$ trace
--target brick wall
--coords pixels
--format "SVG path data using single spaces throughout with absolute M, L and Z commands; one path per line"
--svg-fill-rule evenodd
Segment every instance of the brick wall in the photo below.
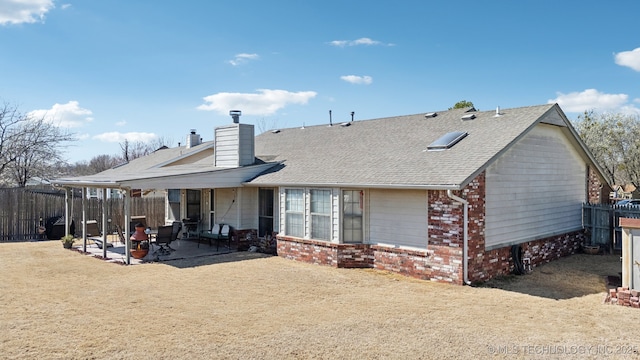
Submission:
M 277 252 L 279 256 L 289 259 L 301 261 L 314 264 L 326 265 L 338 267 L 337 244 L 321 241 L 309 240 L 283 236 L 277 236 Z
M 608 202 L 609 191 L 611 190 L 607 184 L 598 177 L 592 166 L 588 166 L 588 202 L 593 204 L 606 203 Z
M 445 191 L 428 191 L 428 245 L 426 250 L 414 250 L 364 244 L 342 244 L 278 236 L 277 251 L 279 256 L 300 261 L 337 267 L 360 268 L 372 267 L 381 270 L 390 271 L 421 279 L 463 285 L 464 206 L 450 198 Z M 483 172 L 461 191 L 454 191 L 455 195 L 468 201 L 468 279 L 473 282 L 486 281 L 493 277 L 510 273 L 513 269 L 513 261 L 511 255 L 511 246 L 485 251 L 485 173 Z M 530 258 L 532 267 L 565 256 L 576 253 L 585 239 L 584 231 L 573 232 L 519 244 L 523 249 L 523 257 Z M 600 188 L 598 184 L 594 183 L 593 189 Z
M 586 238 L 584 231 L 578 231 L 572 233 L 564 234 L 518 244 L 523 248 L 523 258 L 529 258 L 532 267 L 549 262 L 555 259 L 577 253 Z M 488 280 L 493 277 L 509 274 L 513 271 L 514 265 L 511 253 L 511 246 L 506 246 L 501 248 L 491 250 L 476 255 L 470 265 L 468 276 L 470 281 L 475 282 L 479 282 Z
M 461 259 L 462 249 L 458 247 L 440 246 L 432 248 L 426 251 L 401 249 L 373 245 L 372 248 L 374 259 L 374 266 L 376 269 L 394 272 L 404 275 L 425 280 L 457 284 L 462 284 L 462 263 Z

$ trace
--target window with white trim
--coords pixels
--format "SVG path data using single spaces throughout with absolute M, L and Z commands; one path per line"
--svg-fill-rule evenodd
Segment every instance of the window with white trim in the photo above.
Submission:
M 311 239 L 330 240 L 331 238 L 331 191 L 327 190 L 311 189 L 310 194 L 311 230 Z
M 343 209 L 342 228 L 342 238 L 344 243 L 361 243 L 363 240 L 363 214 L 364 192 L 361 190 L 342 190 L 343 197 L 343 201 L 342 205 Z
M 286 235 L 298 237 L 304 237 L 304 206 L 305 202 L 303 189 L 285 189 L 285 231 Z

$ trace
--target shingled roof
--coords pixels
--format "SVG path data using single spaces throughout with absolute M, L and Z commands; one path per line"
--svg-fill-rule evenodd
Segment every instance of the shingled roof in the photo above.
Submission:
M 496 111 L 476 111 L 472 109 L 457 109 L 446 111 L 437 111 L 437 116 L 428 118 L 427 113 L 352 122 L 349 126 L 333 125 L 308 126 L 303 128 L 292 128 L 266 132 L 256 137 L 256 156 L 265 161 L 279 161 L 281 165 L 252 180 L 251 184 L 260 185 L 349 186 L 460 189 L 487 167 L 502 153 L 540 122 L 561 126 L 570 139 L 586 159 L 591 159 L 560 108 L 555 103 L 535 106 L 505 109 L 496 117 Z M 427 151 L 428 146 L 443 135 L 457 131 L 469 133 L 466 137 L 450 148 L 442 151 Z M 475 119 L 463 120 L 463 115 L 475 115 Z

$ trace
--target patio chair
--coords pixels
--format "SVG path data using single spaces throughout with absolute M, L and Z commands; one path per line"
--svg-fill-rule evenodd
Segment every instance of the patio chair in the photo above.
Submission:
M 177 240 L 182 229 L 182 223 L 179 221 L 174 221 L 172 224 L 172 241 L 176 241 Z M 171 248 L 168 244 L 167 247 L 172 251 L 176 250 L 172 248 Z
M 217 240 L 217 247 L 216 251 L 218 250 L 220 241 L 226 240 L 227 242 L 227 248 L 231 250 L 231 228 L 228 224 L 224 224 L 221 229 L 220 234 Z
M 216 241 L 216 251 L 219 251 L 220 241 L 227 241 L 227 246 L 230 250 L 231 234 L 231 229 L 230 225 L 226 224 L 214 224 L 210 232 L 202 232 L 198 235 L 209 240 L 209 244 L 211 247 L 211 241 L 214 240 Z M 198 244 L 199 247 L 199 241 Z
M 209 246 L 211 246 L 211 240 L 218 240 L 220 233 L 221 228 L 220 224 L 216 223 L 212 226 L 211 230 L 205 231 L 201 231 L 198 235 L 198 248 L 200 244 L 200 239 L 203 238 L 207 239 L 209 243 Z
M 160 255 L 166 255 L 170 254 L 171 250 L 169 247 L 169 243 L 173 240 L 173 225 L 167 226 L 159 226 L 157 234 L 155 240 L 155 244 L 160 247 L 153 253 Z
M 86 232 L 87 238 L 94 242 L 98 246 L 99 250 L 103 248 L 103 239 L 102 234 L 98 225 L 97 220 L 88 220 L 86 223 Z M 107 242 L 107 247 L 113 247 L 112 243 Z

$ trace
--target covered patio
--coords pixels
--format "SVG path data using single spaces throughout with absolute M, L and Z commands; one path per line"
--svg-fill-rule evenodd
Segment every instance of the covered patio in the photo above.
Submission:
M 131 257 L 127 260 L 127 255 L 126 244 L 120 242 L 117 235 L 108 235 L 106 240 L 114 246 L 100 248 L 89 239 L 86 248 L 83 243 L 72 248 L 91 257 L 100 258 L 108 262 L 134 265 L 152 262 L 170 262 L 172 261 L 227 254 L 238 251 L 235 247 L 228 248 L 222 244 L 218 247 L 215 243 L 210 245 L 207 240 L 187 239 L 180 237 L 176 240 L 171 242 L 170 246 L 173 251 L 167 252 L 158 251 L 160 247 L 152 240 L 150 244 L 149 251 L 145 257 L 138 259 Z
M 132 232 L 131 223 L 131 195 L 132 189 L 149 190 L 165 190 L 169 189 L 198 190 L 206 188 L 218 189 L 225 188 L 237 188 L 242 187 L 243 182 L 274 166 L 274 163 L 263 163 L 235 168 L 205 167 L 191 164 L 187 165 L 174 165 L 169 168 L 161 167 L 155 162 L 150 162 L 144 158 L 139 158 L 119 168 L 115 168 L 95 175 L 71 178 L 63 178 L 54 180 L 54 186 L 66 189 L 65 228 L 65 234 L 69 234 L 71 221 L 70 210 L 70 199 L 73 188 L 81 188 L 85 195 L 88 189 L 98 189 L 105 199 L 108 189 L 117 189 L 124 199 L 124 218 L 122 232 L 127 240 Z M 113 243 L 114 247 L 104 246 L 100 249 L 89 245 L 90 240 L 87 236 L 85 209 L 85 196 L 83 196 L 82 209 L 82 218 L 80 223 L 81 227 L 78 232 L 82 234 L 82 243 L 80 248 L 81 252 L 93 252 L 105 259 L 118 259 L 126 264 L 131 264 L 154 260 L 152 248 L 147 256 L 139 260 L 131 256 L 132 241 L 126 241 L 123 245 L 116 236 Z M 208 249 L 208 242 L 203 246 L 197 247 L 197 242 L 189 241 L 195 248 L 188 251 L 191 247 L 184 239 L 185 249 L 184 253 L 213 254 L 222 252 L 225 248 L 221 245 L 219 250 Z M 110 236 L 107 227 L 106 208 L 103 208 L 101 222 L 102 226 L 101 235 L 103 242 L 107 242 L 106 236 Z M 159 256 L 158 260 L 168 260 L 172 257 L 187 256 L 175 251 L 165 257 Z M 186 218 L 187 213 L 181 210 L 180 216 L 172 220 L 165 219 L 167 224 L 173 221 Z M 168 152 L 171 150 L 162 150 L 159 152 Z M 119 242 L 122 247 L 115 247 Z M 181 230 L 185 231 L 185 224 Z

